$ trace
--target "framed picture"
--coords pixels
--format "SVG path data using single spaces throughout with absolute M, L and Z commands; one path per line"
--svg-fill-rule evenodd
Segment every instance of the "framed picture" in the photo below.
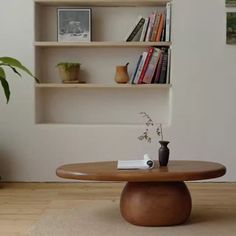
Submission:
M 236 44 L 236 12 L 227 12 L 227 27 L 226 40 L 227 44 Z
M 226 7 L 236 7 L 236 0 L 225 0 Z
M 79 8 L 59 8 L 58 11 L 58 41 L 61 42 L 87 42 L 91 41 L 91 9 Z

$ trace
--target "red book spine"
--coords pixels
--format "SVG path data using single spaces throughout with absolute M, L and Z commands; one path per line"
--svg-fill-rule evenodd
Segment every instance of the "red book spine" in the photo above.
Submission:
M 154 75 L 158 62 L 160 55 L 160 49 L 155 48 L 154 52 L 153 53 L 152 57 L 150 61 L 144 77 L 143 79 L 143 83 L 150 84 L 151 84 L 151 83 L 153 79 Z
M 141 84 L 143 79 L 149 63 L 151 58 L 154 51 L 154 47 L 151 47 L 149 50 L 147 57 L 145 62 L 140 76 L 138 82 L 138 84 Z

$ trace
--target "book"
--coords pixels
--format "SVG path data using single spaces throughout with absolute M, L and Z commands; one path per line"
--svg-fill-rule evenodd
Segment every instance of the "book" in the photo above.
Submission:
M 167 83 L 166 82 L 167 69 L 168 57 L 168 51 L 166 50 L 164 50 L 163 55 L 162 64 L 161 68 L 160 77 L 158 83 L 163 84 Z
M 164 23 L 164 19 L 165 15 L 166 14 L 162 13 L 161 12 L 160 19 L 158 27 L 158 31 L 157 32 L 155 41 L 158 41 L 156 42 L 160 41 L 162 32 L 163 31 Z
M 148 53 L 143 67 L 138 81 L 138 84 L 141 84 L 143 79 L 149 63 L 151 59 L 152 55 L 154 51 L 154 47 L 150 47 Z
M 163 28 L 161 34 L 160 41 L 165 41 L 165 25 L 166 19 L 166 15 L 164 14 L 165 17 L 163 19 Z
M 158 13 L 154 12 L 148 17 L 150 18 L 148 27 L 147 32 L 145 39 L 146 42 L 150 41 L 150 39 L 152 31 L 156 16 L 156 14 Z
M 135 36 L 139 31 L 143 25 L 145 21 L 145 19 L 141 16 L 139 16 L 136 22 L 136 24 L 133 28 L 132 32 L 130 33 L 126 39 L 127 43 L 129 41 L 132 41 L 133 40 Z
M 160 75 L 161 69 L 163 58 L 163 50 L 160 50 L 159 54 L 160 52 L 160 54 L 158 62 L 154 76 L 153 83 L 158 83 Z
M 167 68 L 166 83 L 169 84 L 170 84 L 170 68 L 171 64 L 170 66 L 171 54 L 171 50 L 169 47 L 168 52 L 168 61 Z
M 142 59 L 142 55 L 140 55 L 137 63 L 136 66 L 135 71 L 134 69 L 133 74 L 131 80 L 132 82 L 130 83 L 134 84 L 135 77 L 137 73 L 140 63 Z
M 134 41 L 139 42 L 140 40 L 140 38 L 142 33 L 143 25 L 138 31 L 131 41 L 134 42 Z
M 171 4 L 170 2 L 166 4 L 166 14 L 165 29 L 165 41 L 170 41 L 170 37 L 171 23 Z
M 149 19 L 150 19 L 148 16 L 146 19 L 145 17 L 145 22 L 143 26 L 141 35 L 140 40 L 141 41 L 145 41 L 145 39 L 148 27 L 149 23 Z
M 160 55 L 160 49 L 156 48 L 154 48 L 154 52 L 153 53 L 150 61 L 148 65 L 148 67 L 146 71 L 142 82 L 147 84 L 151 84 L 153 78 L 157 65 Z
M 142 31 L 143 25 L 145 21 L 145 20 L 143 17 L 136 27 L 132 33 L 128 38 L 127 41 L 140 41 L 140 39 Z
M 146 51 L 142 53 L 142 58 L 139 64 L 136 75 L 135 76 L 133 82 L 135 84 L 137 84 L 143 68 L 144 64 L 146 60 L 146 58 L 148 54 Z
M 128 38 L 131 34 L 135 28 L 136 26 L 142 18 L 142 17 L 143 16 L 139 15 L 133 24 L 129 29 L 124 39 L 124 41 L 127 41 Z
M 154 161 L 149 158 L 148 154 L 144 154 L 144 158 L 141 160 L 118 160 L 117 163 L 117 169 L 152 169 L 154 166 Z
M 160 14 L 158 13 L 157 12 L 156 16 L 152 32 L 151 36 L 150 41 L 154 42 L 155 41 L 158 29 L 160 17 Z
M 165 41 L 165 28 L 164 26 L 161 34 L 161 37 L 160 41 Z

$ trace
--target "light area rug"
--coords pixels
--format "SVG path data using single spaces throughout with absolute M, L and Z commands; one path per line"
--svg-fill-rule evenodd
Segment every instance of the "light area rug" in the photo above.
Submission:
M 119 209 L 119 201 L 104 200 L 68 201 L 55 201 L 42 216 L 40 220 L 30 229 L 29 234 L 31 236 L 128 236 L 132 235 L 137 236 L 209 236 L 231 236 L 236 235 L 236 211 L 235 206 L 231 208 L 222 208 L 219 206 L 193 206 L 191 217 L 185 225 L 166 227 L 144 227 L 131 225 L 124 220 L 120 214 Z

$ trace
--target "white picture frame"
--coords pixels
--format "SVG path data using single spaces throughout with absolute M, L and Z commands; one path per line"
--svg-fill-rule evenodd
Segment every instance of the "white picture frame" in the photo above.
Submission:
M 91 40 L 91 9 L 89 8 L 58 8 L 57 11 L 57 38 L 58 42 L 90 42 Z

